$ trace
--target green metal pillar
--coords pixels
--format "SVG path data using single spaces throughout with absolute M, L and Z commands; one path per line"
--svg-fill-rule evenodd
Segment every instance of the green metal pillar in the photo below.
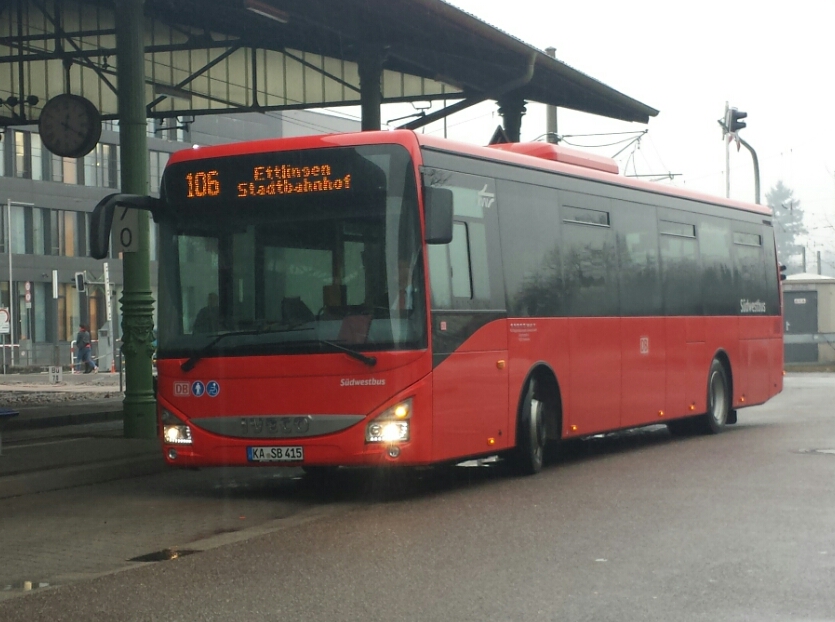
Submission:
M 381 108 L 382 102 L 381 81 L 385 52 L 382 47 L 370 44 L 361 47 L 358 62 L 358 71 L 360 79 L 361 117 L 361 131 L 372 131 L 381 129 Z
M 122 313 L 123 347 L 126 377 L 126 387 L 124 403 L 124 435 L 130 438 L 155 438 L 157 433 L 151 359 L 153 351 L 153 299 L 150 286 L 149 217 L 147 212 L 139 210 L 136 234 L 138 238 L 137 251 L 123 253 L 124 292 L 121 299 Z M 143 0 L 116 0 L 117 68 L 121 155 L 121 190 L 125 193 L 147 195 L 149 190 L 149 168 L 146 131 L 144 56 Z

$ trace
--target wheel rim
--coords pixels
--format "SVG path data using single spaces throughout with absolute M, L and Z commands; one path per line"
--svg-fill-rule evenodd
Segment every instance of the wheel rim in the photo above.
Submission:
M 715 371 L 711 374 L 710 387 L 710 396 L 711 400 L 710 409 L 713 420 L 719 425 L 724 425 L 727 418 L 727 399 L 725 382 L 722 375 L 719 371 Z

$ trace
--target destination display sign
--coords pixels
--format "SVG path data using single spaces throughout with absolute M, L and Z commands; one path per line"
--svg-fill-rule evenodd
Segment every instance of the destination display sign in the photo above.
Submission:
M 278 154 L 267 154 L 187 162 L 172 165 L 166 173 L 166 192 L 168 199 L 176 202 L 193 203 L 209 202 L 213 199 L 231 199 L 244 200 L 254 198 L 307 195 L 319 193 L 345 193 L 354 189 L 354 178 L 361 179 L 363 170 L 353 171 L 357 158 L 343 157 L 348 154 L 334 154 L 332 161 L 324 159 L 302 164 L 291 164 L 275 161 Z

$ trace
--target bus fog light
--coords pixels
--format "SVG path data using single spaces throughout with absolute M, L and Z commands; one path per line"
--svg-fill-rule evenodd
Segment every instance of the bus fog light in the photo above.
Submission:
M 170 448 L 167 453 L 169 460 L 175 460 L 177 457 L 177 453 L 176 449 Z
M 387 450 L 387 452 L 390 458 L 395 459 L 399 457 L 401 452 L 400 447 L 396 445 L 390 445 Z
M 190 427 L 181 420 L 168 411 L 163 409 L 160 416 L 162 427 L 163 440 L 167 443 L 172 444 L 192 444 L 192 437 Z

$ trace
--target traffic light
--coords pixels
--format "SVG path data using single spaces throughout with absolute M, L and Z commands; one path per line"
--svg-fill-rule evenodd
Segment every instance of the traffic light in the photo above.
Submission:
M 85 292 L 85 283 L 84 272 L 76 272 L 74 277 L 76 288 L 79 292 Z
M 733 133 L 746 127 L 746 123 L 741 120 L 747 117 L 747 113 L 731 107 L 728 111 L 728 117 L 727 124 L 728 132 Z

